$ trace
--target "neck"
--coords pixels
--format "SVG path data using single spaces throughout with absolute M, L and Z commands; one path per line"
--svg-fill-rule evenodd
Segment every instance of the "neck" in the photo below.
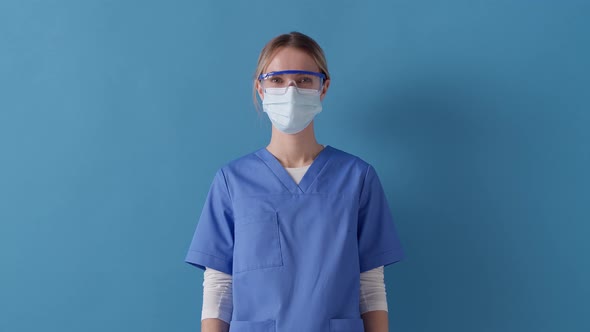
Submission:
M 271 140 L 266 149 L 273 154 L 284 167 L 292 168 L 305 166 L 311 164 L 315 158 L 323 148 L 316 140 L 313 127 L 313 121 L 303 130 L 296 134 L 286 134 L 279 131 L 273 125 Z

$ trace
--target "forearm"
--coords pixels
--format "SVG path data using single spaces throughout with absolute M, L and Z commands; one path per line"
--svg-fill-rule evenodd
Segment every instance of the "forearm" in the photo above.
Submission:
M 368 311 L 361 315 L 364 325 L 365 332 L 389 332 L 388 316 L 388 312 L 383 310 L 375 310 L 373 311 Z
M 201 321 L 201 331 L 204 332 L 228 332 L 229 330 L 229 324 L 226 322 L 220 319 L 214 318 L 206 318 Z

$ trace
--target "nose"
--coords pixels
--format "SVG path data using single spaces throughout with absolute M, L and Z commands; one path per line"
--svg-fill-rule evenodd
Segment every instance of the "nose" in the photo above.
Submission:
M 291 80 L 289 81 L 287 86 L 293 86 L 297 87 L 297 85 L 295 81 L 293 80 Z

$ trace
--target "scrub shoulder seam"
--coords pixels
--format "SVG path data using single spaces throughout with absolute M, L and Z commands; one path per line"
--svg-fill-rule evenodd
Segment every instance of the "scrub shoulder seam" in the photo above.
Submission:
M 225 187 L 226 192 L 231 202 L 232 200 L 233 202 L 232 196 L 229 190 L 229 186 L 227 180 L 227 178 L 223 169 L 223 167 L 219 169 L 219 173 L 220 172 L 222 176 L 224 181 Z

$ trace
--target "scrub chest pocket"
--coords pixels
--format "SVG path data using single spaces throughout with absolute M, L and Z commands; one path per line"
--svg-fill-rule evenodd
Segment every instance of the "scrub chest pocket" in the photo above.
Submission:
M 269 211 L 235 217 L 235 234 L 233 272 L 238 273 L 259 269 L 283 266 L 283 263 L 279 231 L 279 226 L 276 212 Z

